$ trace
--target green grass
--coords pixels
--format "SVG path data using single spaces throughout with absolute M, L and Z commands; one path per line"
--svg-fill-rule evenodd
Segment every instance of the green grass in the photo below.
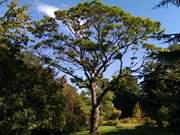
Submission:
M 102 135 L 172 135 L 169 130 L 170 129 L 164 128 L 151 127 L 147 126 L 140 126 L 133 128 L 129 127 L 125 128 L 116 128 L 116 126 L 101 126 L 99 129 L 99 134 Z M 79 132 L 72 135 L 89 135 L 88 132 L 89 131 L 82 131 L 84 132 Z

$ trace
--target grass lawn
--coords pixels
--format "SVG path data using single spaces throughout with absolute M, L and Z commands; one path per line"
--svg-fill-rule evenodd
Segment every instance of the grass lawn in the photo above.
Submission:
M 129 127 L 125 128 L 117 128 L 114 126 L 101 126 L 99 129 L 99 131 L 100 135 L 172 135 L 168 129 L 166 128 L 160 128 L 145 126 L 141 126 L 133 128 Z M 71 135 L 89 135 L 88 132 L 89 131 L 84 131 L 82 132 L 81 132 L 73 134 Z

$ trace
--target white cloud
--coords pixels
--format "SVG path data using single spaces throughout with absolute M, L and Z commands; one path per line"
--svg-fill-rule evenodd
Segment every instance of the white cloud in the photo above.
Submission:
M 55 6 L 46 4 L 47 3 L 42 3 L 38 1 L 40 0 L 34 0 L 35 9 L 39 12 L 40 12 L 50 17 L 56 18 L 55 17 L 55 16 L 54 12 L 58 10 L 62 10 L 70 8 L 70 5 L 62 3 L 59 5 L 59 8 Z M 64 27 L 61 27 L 61 28 L 62 31 L 66 31 L 71 32 L 74 30 L 72 28 L 72 31 L 69 30 L 64 24 L 63 26 L 62 23 L 61 22 L 57 20 L 58 23 L 60 24 Z M 84 20 L 79 20 L 81 26 L 82 25 L 87 22 Z
M 38 11 L 43 13 L 48 16 L 55 18 L 55 16 L 54 12 L 58 10 L 59 10 L 59 8 L 55 6 L 50 5 L 42 3 L 40 3 L 37 5 L 37 9 Z

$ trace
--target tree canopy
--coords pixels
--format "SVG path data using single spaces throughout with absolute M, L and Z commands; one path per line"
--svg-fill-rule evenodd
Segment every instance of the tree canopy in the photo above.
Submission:
M 180 5 L 180 1 L 178 0 L 162 0 L 159 2 L 160 3 L 155 6 L 156 8 L 159 7 L 168 7 L 169 5 L 173 5 L 179 7 Z

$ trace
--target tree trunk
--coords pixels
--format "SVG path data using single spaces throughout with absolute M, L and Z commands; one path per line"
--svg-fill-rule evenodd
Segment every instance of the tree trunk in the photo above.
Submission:
M 96 84 L 94 83 L 92 83 L 91 88 L 91 92 L 92 106 L 91 112 L 90 123 L 90 134 L 94 135 L 98 134 L 99 119 L 100 118 L 99 114 L 100 116 L 99 111 L 99 105 L 97 105 L 97 97 L 96 88 Z
M 90 122 L 91 122 L 90 125 L 90 134 L 94 135 L 98 134 L 99 119 L 100 118 L 99 113 L 99 106 L 95 107 L 97 106 L 93 107 L 91 111 L 91 115 Z

